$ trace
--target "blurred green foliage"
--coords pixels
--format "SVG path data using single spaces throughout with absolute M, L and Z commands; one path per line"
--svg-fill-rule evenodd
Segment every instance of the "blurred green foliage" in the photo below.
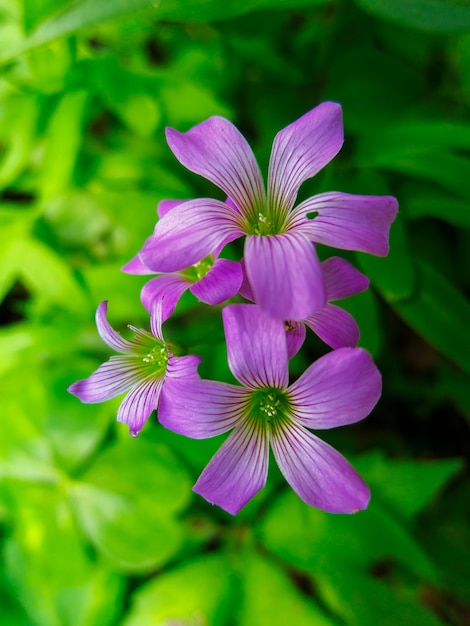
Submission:
M 470 4 L 458 0 L 142 0 L 0 0 L 0 404 L 3 427 L 0 442 L 0 623 L 4 626 L 376 626 L 464 626 L 470 623 L 470 553 L 468 476 L 470 395 L 470 262 L 470 160 Z M 228 116 L 245 134 L 265 167 L 275 132 L 326 98 L 342 102 L 347 143 L 338 158 L 300 191 L 304 195 L 330 190 L 369 194 L 391 193 L 400 199 L 400 215 L 392 230 L 390 256 L 383 260 L 353 253 L 346 256 L 371 277 L 372 289 L 345 302 L 361 326 L 362 344 L 372 352 L 384 374 L 384 398 L 366 423 L 328 433 L 328 440 L 349 456 L 373 489 L 371 508 L 353 517 L 330 515 L 311 509 L 290 492 L 274 466 L 267 487 L 235 519 L 191 494 L 191 486 L 221 441 L 189 441 L 162 429 L 154 418 L 136 442 L 114 421 L 118 401 L 86 407 L 65 391 L 70 382 L 87 376 L 108 354 L 94 327 L 93 313 L 100 300 L 110 300 L 110 321 L 119 328 L 149 324 L 138 297 L 142 279 L 119 272 L 153 230 L 159 200 L 221 194 L 209 183 L 183 170 L 163 140 L 165 124 L 184 130 L 214 114 Z M 188 293 L 165 328 L 165 335 L 203 356 L 202 376 L 229 380 L 220 311 L 199 305 Z M 296 376 L 325 349 L 309 335 L 306 352 L 292 361 L 292 375 Z

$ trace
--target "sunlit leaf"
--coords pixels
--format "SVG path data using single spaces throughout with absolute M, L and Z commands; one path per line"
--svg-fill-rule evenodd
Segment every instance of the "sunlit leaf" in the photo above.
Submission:
M 131 608 L 128 617 L 123 621 L 123 626 L 140 626 L 144 624 L 152 624 L 152 626 L 167 626 L 171 623 L 189 626 L 225 626 L 233 608 L 235 575 L 231 565 L 229 555 L 215 554 L 188 561 L 159 575 L 138 589 L 133 595 Z

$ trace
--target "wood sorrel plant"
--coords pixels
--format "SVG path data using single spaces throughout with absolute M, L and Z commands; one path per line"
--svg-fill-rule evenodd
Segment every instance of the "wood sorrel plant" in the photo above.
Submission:
M 118 420 L 128 424 L 132 435 L 138 434 L 152 411 L 158 408 L 159 420 L 165 427 L 195 440 L 233 431 L 201 475 L 193 490 L 234 515 L 266 484 L 270 445 L 285 479 L 306 503 L 330 512 L 351 513 L 368 506 L 369 489 L 344 457 L 307 430 L 331 428 L 352 423 L 368 416 L 381 395 L 381 377 L 369 354 L 357 346 L 360 331 L 350 314 L 330 303 L 366 289 L 369 280 L 344 260 L 334 256 L 320 264 L 315 249 L 316 243 L 383 256 L 388 252 L 389 229 L 398 209 L 396 198 L 388 196 L 365 196 L 334 192 L 314 196 L 294 206 L 300 185 L 319 171 L 339 152 L 343 142 L 341 107 L 337 103 L 324 102 L 278 133 L 274 141 L 268 172 L 267 188 L 249 144 L 228 120 L 215 116 L 184 133 L 168 128 L 166 140 L 180 163 L 218 185 L 228 196 L 225 202 L 206 198 L 183 201 L 165 201 L 159 205 L 159 222 L 137 257 L 126 264 L 124 271 L 139 274 L 159 274 L 142 289 L 142 300 L 151 315 L 151 333 L 135 329 L 135 339 L 126 342 L 106 323 L 104 302 L 97 311 L 98 331 L 107 344 L 125 355 L 112 358 L 88 378 L 69 387 L 84 402 L 100 402 L 129 391 L 119 409 Z M 241 386 L 199 379 L 198 356 L 174 357 L 160 332 L 162 323 L 171 316 L 182 293 L 188 289 L 206 304 L 220 304 L 239 293 L 254 304 L 228 304 L 222 312 L 230 369 Z M 290 386 L 288 379 L 288 360 L 299 350 L 305 337 L 306 324 L 334 350 L 317 360 Z M 239 263 L 218 257 L 225 244 L 245 236 L 244 258 Z

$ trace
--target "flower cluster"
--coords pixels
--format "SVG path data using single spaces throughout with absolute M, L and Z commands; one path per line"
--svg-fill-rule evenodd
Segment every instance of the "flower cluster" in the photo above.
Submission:
M 398 209 L 395 198 L 387 196 L 365 196 L 336 192 L 318 194 L 296 205 L 297 192 L 304 181 L 316 175 L 339 151 L 344 140 L 340 104 L 324 102 L 279 132 L 273 142 L 266 186 L 251 148 L 234 125 L 222 117 L 213 117 L 184 133 L 167 128 L 167 141 L 176 158 L 187 168 L 216 184 L 228 197 L 223 201 L 207 198 L 160 202 L 156 228 L 137 256 L 122 269 L 130 274 L 158 274 L 142 288 L 142 302 L 150 314 L 151 333 L 131 327 L 136 337 L 125 341 L 106 321 L 106 302 L 97 311 L 97 329 L 105 342 L 124 356 L 113 356 L 86 380 L 77 382 L 68 389 L 84 402 L 100 402 L 127 392 L 119 410 L 118 420 L 127 423 L 133 436 L 137 435 L 153 410 L 157 409 L 160 424 L 192 439 L 206 438 L 232 431 L 199 478 L 193 490 L 234 515 L 266 484 L 270 446 L 284 478 L 306 503 L 329 512 L 351 513 L 368 506 L 369 489 L 345 458 L 310 431 L 351 424 L 368 416 L 381 395 L 381 377 L 369 354 L 358 346 L 359 328 L 349 313 L 332 303 L 367 289 L 369 280 L 343 258 L 333 256 L 320 263 L 315 243 L 382 256 L 387 255 L 389 230 Z M 162 323 L 171 316 L 181 295 L 188 289 L 202 302 L 216 306 L 232 299 L 222 310 L 229 368 L 240 385 L 201 379 L 197 372 L 199 356 L 174 356 L 162 335 Z M 302 346 L 308 327 L 333 349 L 308 367 L 298 379 L 289 385 L 288 361 Z M 244 236 L 244 258 L 237 262 L 220 257 L 225 245 Z

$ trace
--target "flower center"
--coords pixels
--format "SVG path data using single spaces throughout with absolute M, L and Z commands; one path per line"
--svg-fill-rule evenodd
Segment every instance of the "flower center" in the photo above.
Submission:
M 185 280 L 191 283 L 195 283 L 205 277 L 214 265 L 214 259 L 213 255 L 209 255 L 197 263 L 181 271 L 180 273 Z
M 143 362 L 154 367 L 159 369 L 162 368 L 166 369 L 168 361 L 168 352 L 165 346 L 158 344 L 153 347 L 143 358 Z
M 247 234 L 254 235 L 261 235 L 263 236 L 280 234 L 283 230 L 283 225 L 277 216 L 272 214 L 272 213 L 268 208 L 263 212 L 259 212 L 248 219 L 247 230 Z
M 290 404 L 288 396 L 285 390 L 274 388 L 267 388 L 254 391 L 251 397 L 250 408 L 249 412 L 251 417 L 263 425 L 268 426 L 273 429 L 284 424 L 290 420 Z

